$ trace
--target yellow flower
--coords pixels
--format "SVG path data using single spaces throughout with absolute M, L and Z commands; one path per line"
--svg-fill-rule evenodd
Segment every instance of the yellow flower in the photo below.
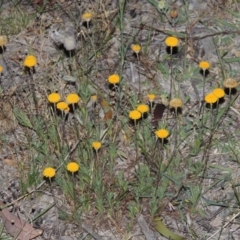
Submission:
M 111 84 L 116 84 L 120 82 L 120 78 L 118 74 L 112 74 L 114 75 L 110 75 L 108 78 L 108 82 Z
M 79 164 L 78 164 L 75 162 L 71 162 L 67 164 L 67 170 L 70 172 L 74 173 L 78 171 L 79 169 Z
M 56 170 L 55 169 L 51 167 L 48 167 L 44 169 L 43 173 L 42 173 L 44 177 L 49 178 L 51 178 L 55 176 L 56 172 Z
M 210 68 L 210 63 L 207 61 L 200 61 L 199 66 L 199 67 L 204 71 Z
M 156 96 L 154 95 L 156 94 L 148 94 L 148 98 L 149 102 L 153 102 Z
M 65 102 L 58 102 L 56 106 L 56 108 L 62 111 L 66 110 L 68 108 L 68 104 Z
M 174 37 L 175 36 L 170 36 L 171 37 L 168 37 L 165 39 L 165 43 L 167 46 L 172 48 L 173 47 L 177 47 L 179 43 L 179 42 L 178 38 Z
M 160 10 L 163 10 L 166 6 L 165 0 L 161 0 L 158 2 L 158 6 Z
M 59 102 L 61 98 L 60 95 L 61 94 L 56 93 L 52 93 L 48 95 L 48 101 L 51 103 L 55 103 Z
M 230 88 L 236 88 L 238 86 L 238 82 L 234 79 L 233 78 L 229 78 L 227 79 L 223 82 L 223 86 L 226 88 L 232 89 Z
M 64 111 L 66 114 L 69 113 L 70 109 L 70 107 L 68 107 L 64 109 Z
M 102 145 L 101 142 L 99 142 L 95 141 L 97 142 L 92 142 L 92 147 L 96 150 L 100 149 Z
M 212 93 L 219 98 L 223 98 L 225 94 L 224 90 L 221 88 L 218 88 L 214 89 Z
M 0 35 L 0 47 L 2 47 L 6 45 L 7 43 L 7 37 L 4 35 Z
M 80 101 L 80 97 L 76 94 L 74 93 L 72 93 L 68 95 L 66 99 L 66 103 L 67 102 L 70 104 L 75 104 L 79 102 Z
M 82 14 L 82 17 L 81 17 L 83 21 L 89 22 L 93 17 L 93 14 L 90 12 L 84 12 L 86 13 Z
M 133 120 L 137 120 L 141 118 L 141 113 L 137 110 L 132 110 L 131 112 L 130 110 L 129 117 L 129 118 Z
M 217 102 L 218 101 L 218 97 L 212 93 L 210 93 L 206 95 L 205 98 L 205 102 L 211 104 L 213 104 Z
M 29 68 L 33 67 L 37 64 L 37 60 L 35 56 L 31 55 L 28 55 L 24 60 L 24 65 L 25 67 L 29 67 Z
M 138 111 L 142 114 L 143 114 L 149 111 L 149 106 L 145 104 L 141 104 L 137 106 L 137 111 Z
M 183 105 L 183 103 L 181 99 L 178 98 L 174 98 L 170 101 L 169 106 L 172 108 L 181 108 Z
M 141 46 L 138 44 L 132 44 L 131 47 L 132 51 L 137 54 L 141 51 Z
M 169 135 L 169 131 L 165 129 L 160 129 L 156 131 L 155 132 L 156 136 L 161 139 L 164 139 L 168 137 Z
M 92 95 L 91 98 L 92 101 L 95 102 L 97 101 L 97 95 Z
M 1 65 L 0 67 L 0 73 L 4 72 L 3 71 L 3 67 Z

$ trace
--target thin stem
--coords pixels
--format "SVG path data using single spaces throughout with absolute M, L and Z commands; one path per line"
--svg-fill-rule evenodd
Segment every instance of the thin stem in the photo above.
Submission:
M 205 95 L 205 87 L 206 77 L 206 73 L 204 69 L 203 72 L 203 99 Z
M 34 68 L 30 68 L 29 70 L 30 74 L 30 77 L 32 82 L 31 83 L 29 78 L 29 84 L 30 92 L 32 92 L 33 99 L 35 107 L 37 117 L 39 115 L 38 108 L 38 104 L 34 88 L 35 85 L 36 87 L 35 81 L 33 77 L 33 74 Z
M 173 73 L 172 69 L 173 63 L 173 58 L 172 53 L 173 49 L 171 46 L 171 51 L 170 55 L 171 53 L 170 66 L 170 94 L 169 98 L 170 100 L 172 96 L 172 92 L 173 80 Z

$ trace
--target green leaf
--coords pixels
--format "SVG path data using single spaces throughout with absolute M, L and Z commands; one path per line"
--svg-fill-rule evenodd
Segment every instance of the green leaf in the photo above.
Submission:
M 178 186 L 182 186 L 181 182 L 178 181 L 180 180 L 176 180 L 163 172 L 160 172 L 160 174 L 174 183 Z
M 235 57 L 237 58 L 223 58 L 223 60 L 225 63 L 229 63 L 238 62 L 240 61 L 240 57 Z
M 181 38 L 185 38 L 186 36 L 186 34 L 184 33 L 177 32 L 169 30 L 165 30 L 165 32 L 166 34 Z
M 169 239 L 176 240 L 184 240 L 185 238 L 181 236 L 174 233 L 167 228 L 163 223 L 160 218 L 156 218 L 155 217 L 154 222 L 156 226 L 156 229 L 160 234 Z
M 235 17 L 240 18 L 240 14 L 239 14 L 236 12 L 232 11 L 229 9 L 224 9 L 233 15 Z
M 232 29 L 238 29 L 238 27 L 233 24 L 230 23 L 223 20 L 217 19 L 219 20 L 215 20 L 217 24 L 218 22 L 219 24 L 224 26 L 228 28 L 229 30 Z
M 207 199 L 206 198 L 202 196 L 202 198 L 207 204 L 207 206 L 213 205 L 214 206 L 229 207 L 229 206 L 230 205 L 226 204 L 219 202 L 214 201 Z
M 29 119 L 25 113 L 19 108 L 14 108 L 13 111 L 16 118 L 19 124 L 25 127 L 31 128 L 32 129 L 33 127 L 30 120 Z
M 148 2 L 149 2 L 157 8 L 158 8 L 158 2 L 154 0 L 148 0 Z

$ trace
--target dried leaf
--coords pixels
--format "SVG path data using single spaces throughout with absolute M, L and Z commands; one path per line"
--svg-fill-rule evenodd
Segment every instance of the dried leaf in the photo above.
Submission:
M 158 121 L 161 120 L 165 109 L 166 109 L 165 105 L 164 105 L 161 103 L 157 103 L 154 109 L 153 114 L 153 120 L 152 122 L 153 126 L 157 127 L 158 125 Z
M 99 102 L 104 112 L 104 121 L 111 120 L 113 116 L 113 113 L 110 106 L 107 101 L 101 98 L 99 98 Z
M 2 218 L 4 226 L 7 232 L 12 236 L 17 239 L 22 240 L 28 240 L 33 239 L 42 234 L 42 230 L 38 229 L 34 229 L 29 223 L 22 219 L 21 219 L 9 212 L 7 208 L 5 208 L 0 210 L 0 217 Z M 0 203 L 0 207 L 1 205 L 3 206 L 4 205 L 1 201 Z
M 104 121 L 111 120 L 113 116 L 112 110 L 109 110 L 109 111 L 105 113 L 104 120 Z

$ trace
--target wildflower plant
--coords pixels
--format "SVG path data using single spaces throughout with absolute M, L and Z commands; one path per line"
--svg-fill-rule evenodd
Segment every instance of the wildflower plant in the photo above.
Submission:
M 70 162 L 66 165 L 68 166 L 66 167 L 69 172 L 74 173 L 78 171 L 79 169 L 80 168 L 78 163 L 74 162 Z
M 56 93 L 52 93 L 48 95 L 48 101 L 51 103 L 55 103 L 59 102 L 61 98 L 60 94 Z
M 238 87 L 238 82 L 233 78 L 228 78 L 223 81 L 223 85 L 225 89 L 226 93 L 228 93 L 231 97 L 231 94 L 235 92 L 237 85 Z
M 113 74 L 108 77 L 108 81 L 109 83 L 114 85 L 119 83 L 120 81 L 120 76 L 117 74 Z
M 37 62 L 37 60 L 35 56 L 33 55 L 29 55 L 25 57 L 23 65 L 26 67 L 31 68 L 36 66 Z
M 143 115 L 147 113 L 148 113 L 149 109 L 149 106 L 145 104 L 139 104 L 137 107 L 137 111 L 138 111 Z
M 210 68 L 210 63 L 207 61 L 200 61 L 199 64 L 199 68 L 203 70 L 204 72 Z
M 152 6 L 158 13 L 160 23 L 165 27 L 152 32 L 152 27 L 139 23 L 134 34 L 126 34 L 128 29 L 125 23 L 127 6 L 126 1 L 117 1 L 118 5 L 114 11 L 104 11 L 93 19 L 93 13 L 87 11 L 80 16 L 82 22 L 87 23 L 87 27 L 76 33 L 76 52 L 68 59 L 58 48 L 59 58 L 54 58 L 46 50 L 44 44 L 35 52 L 43 58 L 46 54 L 46 62 L 37 61 L 37 56 L 31 55 L 26 57 L 21 65 L 33 73 L 34 67 L 38 64 L 38 72 L 29 83 L 39 99 L 35 106 L 30 95 L 20 103 L 14 101 L 13 108 L 15 118 L 25 135 L 23 148 L 29 152 L 30 168 L 25 168 L 23 160 L 19 168 L 21 178 L 22 194 L 28 193 L 29 187 L 38 187 L 43 178 L 51 181 L 51 188 L 56 188 L 68 206 L 61 207 L 66 220 L 81 224 L 85 216 L 96 221 L 92 224 L 99 223 L 101 218 L 112 219 L 123 228 L 122 220 L 127 216 L 130 220 L 129 227 L 133 225 L 144 207 L 143 215 L 151 216 L 152 220 L 165 212 L 172 212 L 169 216 L 171 225 L 172 216 L 189 216 L 193 222 L 196 216 L 202 216 L 207 213 L 208 205 L 225 206 L 225 200 L 219 195 L 212 199 L 211 193 L 218 192 L 220 183 L 233 185 L 231 173 L 238 168 L 240 155 L 236 139 L 238 135 L 237 121 L 232 121 L 232 114 L 237 119 L 238 104 L 236 100 L 239 96 L 237 76 L 231 68 L 231 61 L 239 61 L 235 58 L 229 59 L 231 51 L 226 55 L 219 46 L 220 55 L 219 62 L 214 61 L 214 67 L 210 75 L 206 74 L 211 68 L 211 63 L 205 60 L 201 61 L 190 53 L 192 45 L 185 39 L 195 41 L 195 37 L 188 39 L 187 33 L 179 31 L 177 24 L 173 19 L 179 19 L 181 26 L 188 27 L 190 19 L 182 18 L 182 12 L 191 10 L 178 7 L 177 12 L 172 8 L 168 11 L 167 1 L 150 1 Z M 140 56 L 143 47 L 133 41 L 147 32 L 148 39 L 143 39 L 146 52 L 141 58 L 133 58 L 131 51 Z M 179 224 L 179 231 L 187 239 L 192 237 L 192 231 L 188 233 Z M 236 195 L 228 188 L 233 205 L 239 205 Z M 217 34 L 213 36 L 221 45 L 221 39 L 229 34 Z M 49 106 L 61 114 L 48 114 Z M 153 45 L 156 40 L 159 44 L 159 39 L 164 39 L 159 48 Z M 118 87 L 118 91 L 110 91 L 106 86 Z M 227 79 L 222 73 L 227 71 L 232 78 Z M 46 93 L 51 89 L 59 89 L 60 94 L 56 92 Z M 177 113 L 180 108 L 182 114 L 171 114 L 171 109 Z M 40 76 L 41 70 L 44 75 L 44 85 Z M 211 89 L 215 84 L 224 88 Z M 39 187 L 39 195 L 46 190 Z M 74 79 L 74 82 L 65 81 L 67 73 L 67 79 Z M 173 239 L 176 234 L 165 236 Z M 224 98 L 224 104 L 217 103 Z M 224 158 L 224 164 L 218 160 Z M 88 26 L 92 20 L 91 30 Z M 212 111 L 205 109 L 210 106 Z M 233 95 L 233 88 L 237 94 Z M 238 18 L 236 13 L 234 21 Z
M 170 36 L 166 38 L 165 41 L 166 46 L 171 48 L 172 50 L 173 47 L 177 47 L 179 45 L 179 41 L 177 37 L 171 36 Z
M 93 18 L 93 14 L 90 12 L 84 12 L 86 13 L 82 14 L 82 20 L 85 21 L 89 21 Z
M 42 175 L 46 178 L 49 178 L 50 179 L 54 177 L 56 173 L 56 170 L 55 169 L 51 167 L 48 167 L 44 169 L 42 174 L 44 174 Z
M 136 110 L 133 110 L 129 112 L 129 118 L 135 121 L 135 123 L 137 119 L 138 121 L 141 117 L 142 116 L 140 111 Z
M 225 93 L 223 89 L 221 88 L 215 88 L 212 93 L 220 99 L 224 97 L 225 95 Z
M 156 98 L 155 94 L 148 94 L 148 98 L 149 102 L 151 102 L 152 103 L 155 99 Z
M 70 104 L 75 104 L 79 102 L 80 101 L 80 97 L 76 94 L 74 93 L 69 94 L 66 98 L 66 102 L 68 102 Z
M 205 102 L 212 105 L 213 104 L 217 102 L 218 101 L 218 97 L 213 93 L 210 93 L 206 95 L 205 98 Z
M 156 136 L 160 139 L 162 140 L 166 139 L 169 135 L 170 134 L 168 130 L 166 129 L 159 129 L 155 131 Z
M 139 54 L 141 50 L 141 46 L 138 44 L 133 44 L 131 45 L 131 49 L 136 55 L 137 53 L 137 57 L 138 55 Z
M 92 143 L 92 147 L 97 151 L 100 149 L 102 145 L 100 141 L 95 141 L 93 142 Z

